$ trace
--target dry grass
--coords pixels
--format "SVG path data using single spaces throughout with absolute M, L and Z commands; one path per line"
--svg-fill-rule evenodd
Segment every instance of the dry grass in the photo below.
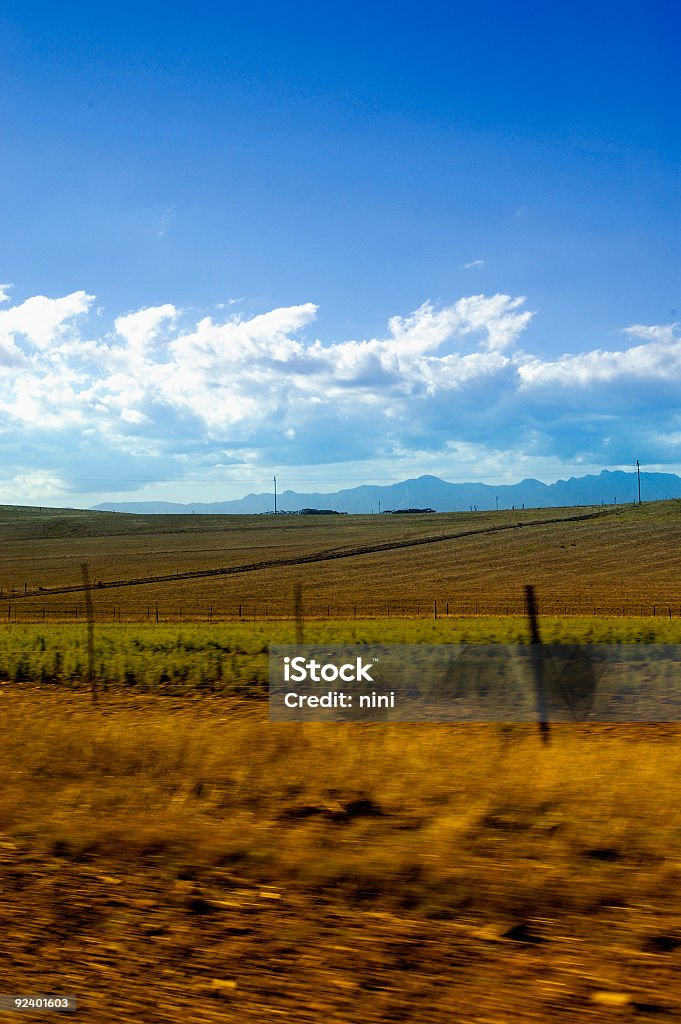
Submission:
M 471 918 L 504 915 L 523 905 L 523 913 L 541 916 L 557 905 L 578 912 L 613 894 L 629 904 L 643 899 L 681 866 L 678 844 L 681 821 L 677 785 L 681 762 L 677 728 L 557 727 L 551 748 L 539 746 L 534 728 L 481 726 L 373 726 L 268 723 L 261 708 L 216 701 L 190 705 L 111 697 L 95 709 L 86 700 L 30 692 L 6 694 L 2 716 L 4 789 L 0 809 L 3 830 L 49 851 L 56 844 L 76 859 L 106 852 L 115 843 L 116 859 L 133 859 L 150 846 L 168 851 L 167 868 L 201 867 L 228 860 L 282 885 L 293 880 L 306 887 L 347 886 L 350 896 L 361 880 L 377 899 L 433 905 L 437 915 L 464 910 Z M 607 848 L 616 867 L 606 872 L 588 865 L 589 851 Z M 512 891 L 498 885 L 511 869 L 520 871 Z
M 626 993 L 631 1003 L 675 1014 L 681 1007 L 677 948 L 681 951 L 681 822 L 677 781 L 681 768 L 677 729 L 670 727 L 562 727 L 545 749 L 529 727 L 271 725 L 260 707 L 213 699 L 192 702 L 111 694 L 95 709 L 80 695 L 4 687 L 1 707 L 3 795 L 0 799 L 0 870 L 23 879 L 14 918 L 7 917 L 8 895 L 1 905 L 14 942 L 0 974 L 5 990 L 15 989 L 36 933 L 57 934 L 62 971 L 75 972 L 86 1021 L 107 1019 L 99 1003 L 123 984 L 119 1020 L 133 1019 L 145 995 L 135 980 L 121 977 L 121 953 L 138 946 L 139 911 L 154 936 L 154 998 L 169 1001 L 167 1011 L 138 1020 L 188 1019 L 169 981 L 182 975 L 195 1020 L 268 1020 L 276 1007 L 292 1019 L 393 1020 L 369 999 L 359 1019 L 342 1000 L 367 975 L 389 978 L 394 1019 L 421 1021 L 489 1021 L 500 996 L 521 1021 L 548 1019 L 558 991 L 564 1020 L 598 1019 L 593 995 L 603 989 Z M 241 957 L 244 935 L 271 944 L 279 929 L 289 954 L 254 965 Z M 456 956 L 477 950 L 487 964 L 483 976 L 457 974 L 457 993 L 441 987 Z M 513 964 L 528 977 L 553 977 L 559 989 L 514 992 Z M 303 983 L 293 963 L 303 958 L 315 983 L 301 989 L 301 1001 L 287 1007 L 286 986 Z M 197 968 L 173 961 L 190 936 Z M 403 965 L 406 947 L 416 972 L 414 992 Z M 25 899 L 30 902 L 33 923 L 20 930 Z M 320 913 L 328 926 L 322 945 L 313 918 Z M 34 960 L 32 991 L 44 975 L 40 960 Z M 489 1006 L 490 1017 L 475 1016 L 470 1001 Z M 370 969 L 358 949 L 373 940 Z M 215 978 L 230 982 L 216 1004 Z M 431 961 L 413 946 L 417 932 Z M 340 960 L 324 943 L 348 950 Z M 222 961 L 212 955 L 219 941 Z

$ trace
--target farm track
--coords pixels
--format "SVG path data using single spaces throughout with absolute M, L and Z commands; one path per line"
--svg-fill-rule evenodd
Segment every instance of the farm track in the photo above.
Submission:
M 491 526 L 435 536 L 385 542 L 342 549 L 333 549 L 299 556 L 259 561 L 241 565 L 163 574 L 109 581 L 98 581 L 93 589 L 99 590 L 149 585 L 211 577 L 230 576 L 282 567 L 329 561 L 446 542 L 514 530 L 591 520 L 612 515 L 611 509 L 548 519 L 542 519 Z M 82 592 L 87 589 L 82 583 L 64 586 L 41 588 L 26 593 L 0 596 L 0 601 L 12 601 L 70 593 Z

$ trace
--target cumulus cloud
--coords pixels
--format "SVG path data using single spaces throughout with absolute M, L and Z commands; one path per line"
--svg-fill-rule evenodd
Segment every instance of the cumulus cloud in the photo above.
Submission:
M 94 298 L 83 291 L 78 291 L 59 299 L 51 299 L 41 295 L 30 298 L 19 305 L 0 311 L 0 338 L 17 335 L 21 335 L 36 347 L 45 349 L 67 335 L 70 321 L 87 311 Z
M 9 301 L 10 296 L 10 292 L 13 287 L 14 286 L 8 283 L 6 284 L 0 284 L 0 303 L 5 303 L 3 302 Z
M 111 329 L 89 331 L 92 296 L 80 291 L 60 298 L 37 296 L 0 311 L 0 421 L 7 472 L 31 495 L 37 486 L 69 493 L 130 491 L 151 481 L 171 481 L 236 465 L 260 466 L 405 462 L 465 452 L 515 452 L 518 463 L 555 457 L 592 464 L 630 461 L 632 446 L 650 462 L 680 461 L 681 425 L 677 398 L 681 381 L 681 340 L 674 325 L 625 327 L 624 336 L 636 342 L 621 350 L 596 349 L 549 359 L 521 348 L 520 341 L 533 316 L 522 296 L 475 294 L 439 308 L 428 301 L 410 314 L 391 317 L 382 336 L 325 343 L 312 334 L 318 307 L 312 303 L 274 309 L 249 317 L 238 314 L 196 319 L 169 303 L 115 316 Z
M 554 361 L 545 361 L 539 358 L 530 359 L 519 371 L 523 384 L 532 388 L 549 384 L 558 384 L 568 387 L 577 386 L 585 388 L 605 383 L 626 382 L 634 385 L 638 382 L 673 382 L 678 385 L 681 375 L 681 337 L 674 335 L 674 324 L 669 327 L 638 327 L 625 329 L 626 334 L 647 339 L 644 344 L 632 346 L 622 351 L 611 351 L 599 349 L 575 355 L 565 355 Z

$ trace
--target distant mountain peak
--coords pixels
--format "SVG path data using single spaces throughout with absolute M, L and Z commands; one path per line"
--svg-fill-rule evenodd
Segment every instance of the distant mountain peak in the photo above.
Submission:
M 278 512 L 293 512 L 308 508 L 332 508 L 340 512 L 368 514 L 389 508 L 394 511 L 417 507 L 434 509 L 439 512 L 464 511 L 489 511 L 498 509 L 581 506 L 635 503 L 638 495 L 637 472 L 602 470 L 598 475 L 592 474 L 546 484 L 533 478 L 527 478 L 517 484 L 450 483 L 430 474 L 388 485 L 363 485 L 330 493 L 298 493 L 289 489 L 278 495 Z M 221 502 L 180 504 L 148 501 L 103 503 L 94 508 L 100 510 L 155 514 L 167 513 L 251 514 L 273 512 L 273 493 L 251 493 L 243 498 Z M 681 497 L 681 478 L 673 474 L 641 473 L 642 496 L 644 501 Z

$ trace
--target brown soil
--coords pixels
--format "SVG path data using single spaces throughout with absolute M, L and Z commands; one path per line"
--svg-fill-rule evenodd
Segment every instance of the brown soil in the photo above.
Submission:
M 533 583 L 544 608 L 552 614 L 651 614 L 681 615 L 681 518 L 678 501 L 607 509 L 551 509 L 493 513 L 384 516 L 295 517 L 249 516 L 132 516 L 51 510 L 20 513 L 0 508 L 0 581 L 3 611 L 8 602 L 19 616 L 74 617 L 77 604 L 84 613 L 82 594 L 52 596 L 37 589 L 81 585 L 81 562 L 88 562 L 93 583 L 132 580 L 147 576 L 188 573 L 387 543 L 401 543 L 448 534 L 470 534 L 426 545 L 359 554 L 351 558 L 271 568 L 233 576 L 214 576 L 95 591 L 95 611 L 102 622 L 120 615 L 145 619 L 159 607 L 163 616 L 238 617 L 240 605 L 245 616 L 292 615 L 294 586 L 301 585 L 307 614 L 317 616 L 431 614 L 436 599 L 442 613 L 448 601 L 451 612 L 501 614 L 522 612 L 523 585 Z M 548 522 L 572 516 L 572 522 Z

